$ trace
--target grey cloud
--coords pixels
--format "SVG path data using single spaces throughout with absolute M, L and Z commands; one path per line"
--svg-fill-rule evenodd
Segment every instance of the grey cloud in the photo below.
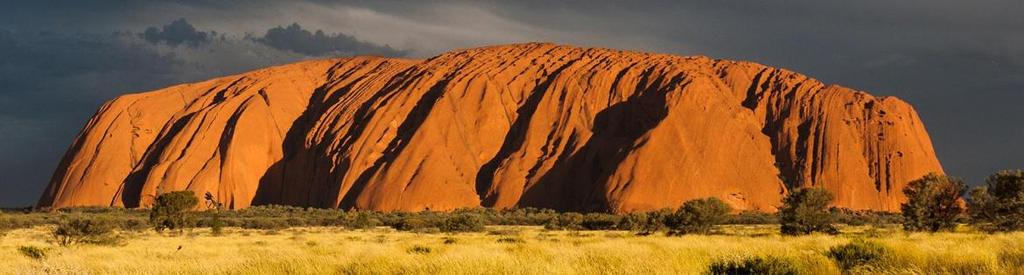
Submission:
M 179 83 L 197 81 L 310 58 L 309 54 L 279 49 L 242 36 L 203 30 L 182 18 L 139 32 L 141 28 L 113 30 L 97 27 L 97 31 L 89 31 L 40 28 L 31 24 L 21 25 L 0 23 L 0 173 L 5 175 L 0 181 L 0 207 L 31 205 L 46 185 L 53 170 L 77 132 L 103 102 L 121 94 L 151 90 Z M 363 54 L 400 55 L 405 52 L 358 40 L 350 36 L 320 34 L 312 34 L 313 42 L 324 40 L 335 44 L 348 38 L 354 43 L 335 45 L 331 53 L 342 54 L 340 50 Z M 74 15 L 72 11 L 46 11 Z
M 242 39 L 222 41 L 213 40 L 197 47 L 170 47 L 154 45 L 134 34 L 107 34 L 16 32 L 0 29 L 0 171 L 4 176 L 0 181 L 0 207 L 23 206 L 31 204 L 46 185 L 54 168 L 73 138 L 101 103 L 123 93 L 146 91 L 184 82 L 191 82 L 268 66 L 303 60 L 305 56 L 281 51 Z
M 150 43 L 157 44 L 163 42 L 171 46 L 177 46 L 181 44 L 185 44 L 189 46 L 194 47 L 209 41 L 211 34 L 206 32 L 198 31 L 184 18 L 180 18 L 160 28 L 152 27 L 147 28 L 140 36 Z
M 102 101 L 121 93 L 153 88 L 175 82 L 182 64 L 169 54 L 161 54 L 143 47 L 145 42 L 135 43 L 113 35 L 73 35 L 50 33 L 0 32 L 0 126 L 0 170 L 4 175 L 0 189 L 0 206 L 17 206 L 29 204 L 46 184 L 54 167 L 75 134 Z
M 406 51 L 396 50 L 387 45 L 382 45 L 361 41 L 352 36 L 342 33 L 327 35 L 321 29 L 313 32 L 303 29 L 297 22 L 285 27 L 278 26 L 267 30 L 264 36 L 254 40 L 277 49 L 293 51 L 299 53 L 314 56 L 321 56 L 329 54 L 339 54 L 344 55 L 365 54 L 397 57 L 407 55 Z

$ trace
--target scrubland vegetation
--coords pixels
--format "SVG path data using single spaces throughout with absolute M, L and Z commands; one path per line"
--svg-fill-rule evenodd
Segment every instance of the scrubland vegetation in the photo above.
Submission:
M 791 191 L 777 213 L 735 212 L 717 198 L 690 200 L 676 209 L 618 215 L 599 213 L 562 213 L 541 209 L 467 209 L 450 212 L 389 213 L 277 206 L 261 206 L 227 212 L 206 195 L 206 211 L 190 211 L 201 201 L 189 191 L 162 194 L 151 209 L 75 208 L 47 212 L 10 210 L 0 214 L 0 274 L 48 273 L 95 274 L 171 273 L 176 274 L 269 274 L 278 273 L 321 274 L 781 274 L 1024 274 L 1024 191 L 1024 172 L 1007 171 L 994 174 L 965 200 L 966 187 L 959 179 L 931 174 L 910 184 L 904 192 L 908 197 L 899 214 L 828 208 L 832 195 L 823 189 L 808 188 Z
M 340 227 L 297 227 L 279 230 L 228 228 L 218 235 L 203 227 L 182 232 L 117 231 L 119 241 L 107 244 L 86 243 L 65 247 L 54 244 L 50 239 L 48 226 L 9 231 L 0 243 L 0 273 L 11 274 L 36 273 L 114 274 L 163 273 L 188 274 L 397 274 L 500 274 L 505 273 L 554 274 L 694 274 L 742 270 L 782 272 L 777 274 L 841 274 L 845 269 L 851 274 L 876 273 L 907 274 L 1018 274 L 1024 271 L 1024 233 L 985 234 L 977 232 L 907 233 L 898 227 L 840 226 L 840 235 L 815 234 L 799 236 L 781 236 L 776 225 L 725 225 L 716 234 L 672 236 L 657 234 L 642 236 L 619 230 L 546 230 L 539 226 L 491 226 L 480 232 L 446 233 L 427 233 L 399 231 L 386 227 L 353 230 Z

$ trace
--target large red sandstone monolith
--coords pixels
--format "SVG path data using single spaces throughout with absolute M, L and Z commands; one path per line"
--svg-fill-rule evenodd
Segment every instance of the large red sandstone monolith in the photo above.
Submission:
M 303 62 L 138 94 L 123 95 L 105 104 L 85 127 L 66 154 L 38 205 L 42 207 L 99 206 L 146 207 L 159 192 L 187 189 L 200 194 L 210 192 L 231 208 L 270 204 L 385 210 L 447 210 L 466 207 L 543 207 L 561 210 L 621 212 L 676 207 L 688 199 L 717 196 L 739 209 L 773 211 L 789 188 L 820 185 L 836 193 L 836 206 L 858 209 L 895 210 L 904 199 L 901 190 L 907 182 L 931 172 L 942 172 L 924 127 L 912 107 L 900 100 L 824 84 L 800 74 L 753 63 L 534 43 L 462 50 L 423 60 L 363 57 Z

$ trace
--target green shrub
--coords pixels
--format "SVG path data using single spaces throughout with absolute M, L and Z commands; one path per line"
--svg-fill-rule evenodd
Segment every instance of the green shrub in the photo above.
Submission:
M 46 257 L 49 251 L 46 249 L 34 246 L 20 246 L 18 249 L 21 254 L 32 259 L 40 260 Z
M 673 215 L 673 210 L 666 208 L 657 211 L 645 212 L 636 212 L 627 214 L 621 217 L 617 225 L 618 229 L 631 231 L 639 235 L 649 235 L 666 229 L 666 220 Z
M 779 212 L 781 227 L 781 233 L 787 235 L 796 235 L 809 234 L 815 232 L 822 232 L 832 234 L 837 234 L 838 230 L 833 226 L 833 218 L 827 207 L 833 199 L 833 195 L 825 189 L 821 188 L 803 188 L 793 191 L 784 198 L 782 207 Z
M 830 211 L 834 219 L 834 222 L 844 224 L 857 226 L 862 225 L 866 225 L 881 226 L 893 224 L 903 224 L 903 218 L 901 213 L 888 212 L 868 210 L 855 210 L 844 208 L 831 208 Z
M 120 221 L 119 228 L 127 231 L 142 231 L 146 229 L 150 226 L 146 220 L 141 218 L 127 218 L 129 219 L 124 219 Z
M 644 212 L 636 212 L 630 213 L 624 215 L 616 226 L 618 229 L 625 230 L 633 232 L 639 232 L 644 224 L 647 220 L 647 214 Z
M 433 227 L 433 225 L 417 215 L 408 215 L 404 217 L 398 222 L 391 226 L 398 231 L 415 231 L 422 230 L 426 228 Z
M 826 255 L 835 261 L 840 268 L 848 271 L 860 266 L 870 265 L 874 265 L 880 262 L 888 253 L 888 248 L 882 244 L 858 239 L 847 244 L 833 247 L 828 251 Z
M 73 218 L 73 219 L 61 221 L 53 231 L 52 236 L 57 244 L 64 246 L 70 246 L 79 243 L 96 243 L 104 241 L 112 233 L 113 229 L 112 223 L 108 220 L 103 218 Z
M 353 229 L 367 229 L 374 228 L 380 224 L 380 220 L 372 216 L 371 212 L 364 211 L 360 211 L 355 213 L 354 217 L 347 222 L 346 227 Z
M 721 260 L 712 262 L 709 267 L 708 274 L 721 275 L 754 274 L 787 275 L 794 275 L 800 273 L 796 264 L 789 260 L 782 258 L 771 256 L 763 257 L 751 256 L 738 261 L 734 260 Z
M 210 222 L 211 234 L 216 235 L 214 236 L 219 236 L 223 234 L 224 223 L 221 219 L 219 213 L 214 215 Z
M 904 218 L 904 229 L 908 231 L 926 231 L 935 232 L 945 230 L 952 230 L 956 225 L 957 218 L 964 210 L 960 202 L 962 196 L 966 190 L 966 186 L 961 179 L 932 173 L 916 180 L 910 182 L 903 191 L 908 201 L 901 205 L 902 214 Z
M 545 229 L 552 230 L 578 230 L 583 229 L 581 225 L 583 221 L 584 217 L 582 214 L 573 212 L 565 212 L 567 213 L 562 213 L 551 219 L 545 224 Z
M 777 215 L 773 213 L 768 213 L 752 210 L 744 210 L 739 213 L 734 215 L 729 216 L 723 223 L 726 224 L 761 225 L 762 224 L 779 224 L 779 220 Z
M 732 210 L 729 205 L 717 198 L 710 197 L 707 198 L 691 200 L 686 202 L 672 215 L 667 219 L 666 224 L 669 228 L 669 235 L 696 234 L 708 234 L 714 226 L 723 222 Z
M 1015 231 L 1024 230 L 1024 170 L 1006 170 L 989 176 L 986 180 L 986 185 L 972 190 L 969 211 L 974 225 L 986 231 Z
M 192 191 L 175 191 L 161 194 L 157 197 L 150 213 L 150 222 L 158 232 L 167 229 L 182 229 L 190 226 L 190 222 L 187 211 L 191 210 L 196 207 L 198 203 L 198 199 Z
M 483 220 L 479 216 L 472 214 L 456 214 L 453 216 L 448 217 L 437 227 L 443 232 L 477 232 L 484 231 L 485 227 Z
M 617 215 L 602 213 L 589 213 L 585 215 L 580 223 L 580 227 L 589 230 L 611 230 L 615 229 L 620 219 Z
M 502 228 L 504 229 L 490 230 L 487 233 L 487 235 L 502 236 L 516 236 L 521 235 L 522 231 L 521 229 L 517 228 Z

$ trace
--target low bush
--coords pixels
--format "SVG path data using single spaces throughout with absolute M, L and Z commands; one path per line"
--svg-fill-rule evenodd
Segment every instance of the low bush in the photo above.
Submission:
M 776 214 L 750 210 L 745 210 L 733 215 L 728 216 L 722 224 L 739 224 L 746 225 L 769 224 L 778 224 L 779 222 L 778 216 Z
M 225 225 L 225 223 L 221 218 L 221 214 L 218 212 L 221 210 L 215 210 L 219 213 L 215 213 L 212 217 L 209 222 L 209 226 L 211 230 L 211 234 L 216 235 L 214 236 L 219 236 L 223 234 L 223 229 Z
M 352 229 L 367 229 L 374 228 L 380 225 L 381 221 L 373 216 L 372 213 L 364 211 L 358 211 L 353 215 L 349 215 L 352 217 L 347 219 L 345 226 Z
M 615 229 L 620 220 L 619 216 L 611 214 L 599 213 L 589 213 L 584 215 L 582 220 L 579 226 L 587 230 L 611 230 Z
M 647 213 L 643 212 L 635 212 L 623 215 L 616 226 L 618 229 L 625 230 L 633 232 L 638 232 L 643 228 L 643 224 L 647 222 Z
M 6 209 L 0 217 L 0 232 L 11 229 L 58 224 L 66 216 L 103 218 L 110 221 L 115 229 L 127 231 L 140 231 L 152 228 L 159 230 L 195 227 L 209 227 L 213 231 L 219 231 L 214 228 L 239 227 L 259 229 L 278 229 L 300 226 L 324 226 L 345 227 L 349 229 L 365 229 L 380 226 L 389 226 L 397 229 L 424 232 L 436 228 L 450 218 L 463 215 L 474 215 L 485 225 L 526 225 L 541 226 L 553 230 L 627 230 L 643 235 L 666 231 L 668 219 L 676 210 L 671 209 L 623 214 L 591 213 L 583 214 L 570 212 L 559 213 L 549 209 L 526 208 L 505 210 L 481 208 L 459 209 L 449 212 L 390 212 L 356 211 L 273 205 L 258 205 L 242 209 L 214 211 L 171 211 L 175 209 L 191 209 L 188 193 L 163 193 L 164 199 L 158 199 L 153 209 L 136 209 L 89 207 L 59 209 L 45 212 L 28 209 Z M 778 222 L 775 214 L 746 211 L 735 215 L 728 215 L 720 224 L 765 224 Z M 181 202 L 181 206 L 172 206 Z
M 243 220 L 240 226 L 243 228 L 250 229 L 277 230 L 288 228 L 288 224 L 284 219 L 278 218 L 251 218 Z
M 46 257 L 48 253 L 47 249 L 34 246 L 21 246 L 17 249 L 21 254 L 31 259 L 40 260 Z
M 121 230 L 130 231 L 137 231 L 135 232 L 142 231 L 147 229 L 151 226 L 145 219 L 141 218 L 136 218 L 132 217 L 130 218 L 120 219 L 115 226 Z
M 471 214 L 458 214 L 447 218 L 437 227 L 443 232 L 479 232 L 484 231 L 485 227 L 483 220 L 479 216 Z
M 192 225 L 192 220 L 190 219 L 188 211 L 194 208 L 198 205 L 199 200 L 192 191 L 176 191 L 162 194 L 157 197 L 152 207 L 150 214 L 150 222 L 158 232 L 167 229 L 183 229 Z
M 418 231 L 435 226 L 417 215 L 407 215 L 402 218 L 396 223 L 392 225 L 392 229 L 393 228 L 400 231 Z
M 831 208 L 830 211 L 833 217 L 835 223 L 845 224 L 855 226 L 866 225 L 879 226 L 883 226 L 895 224 L 902 224 L 903 220 L 901 213 L 886 212 L 866 210 L 853 210 L 845 208 Z
M 620 220 L 617 226 L 620 229 L 630 231 L 643 236 L 652 234 L 666 229 L 666 222 L 673 213 L 671 209 L 666 208 L 657 211 L 645 212 L 637 212 L 624 215 Z
M 578 230 L 583 229 L 581 225 L 585 216 L 581 214 L 573 212 L 566 212 L 558 215 L 549 220 L 545 225 L 545 229 L 552 230 Z
M 841 269 L 849 271 L 861 266 L 870 265 L 875 265 L 880 262 L 889 252 L 887 247 L 880 243 L 862 240 L 858 239 L 846 244 L 831 248 L 826 254 L 830 258 L 834 260 Z
M 708 274 L 721 275 L 752 274 L 789 275 L 800 274 L 800 271 L 795 263 L 787 259 L 773 256 L 752 256 L 739 260 L 720 260 L 712 262 L 708 269 Z
M 52 235 L 56 243 L 62 246 L 70 246 L 79 243 L 97 243 L 107 241 L 109 236 L 113 231 L 113 227 L 109 220 L 98 218 L 74 218 L 59 223 L 57 227 L 53 230 Z
M 719 199 L 712 197 L 707 198 L 691 200 L 684 203 L 674 214 L 670 216 L 666 222 L 666 226 L 669 227 L 669 235 L 696 234 L 706 234 L 710 232 L 715 225 L 722 223 L 731 211 L 731 207 Z

